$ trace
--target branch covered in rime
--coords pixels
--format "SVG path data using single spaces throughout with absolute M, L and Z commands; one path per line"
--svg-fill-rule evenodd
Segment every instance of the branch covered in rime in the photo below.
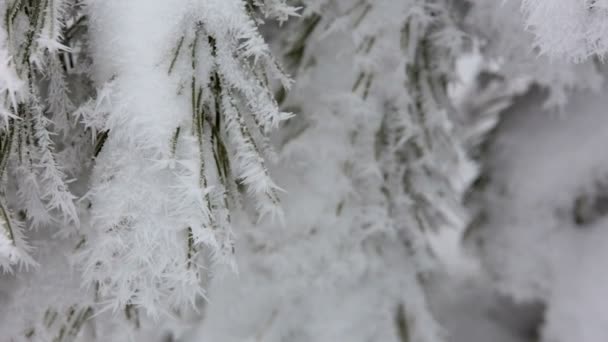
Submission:
M 603 60 L 608 50 L 608 26 L 605 22 L 608 18 L 608 1 L 604 0 L 523 0 L 520 5 L 526 19 L 526 26 L 535 36 L 535 44 L 538 48 L 540 53 L 554 57 L 561 58 L 576 62 L 582 62 L 596 55 Z
M 402 303 L 406 311 L 401 313 L 409 327 L 406 338 L 418 341 L 439 341 L 443 339 L 442 331 L 429 310 L 424 291 L 424 280 L 438 268 L 429 239 L 438 228 L 461 229 L 468 219 L 460 200 L 477 171 L 474 163 L 468 159 L 447 93 L 447 85 L 453 78 L 453 63 L 466 44 L 468 37 L 459 26 L 462 19 L 449 1 L 408 1 L 397 3 L 393 1 L 311 1 L 302 21 L 293 28 L 297 31 L 285 39 L 287 63 L 297 76 L 295 89 L 285 98 L 285 107 L 301 108 L 297 119 L 308 123 L 287 122 L 286 128 L 296 137 L 285 141 L 285 153 L 331 161 L 335 166 L 320 165 L 328 176 L 333 175 L 334 167 L 340 170 L 335 182 L 336 196 L 343 196 L 336 204 L 336 221 L 329 227 L 315 225 L 315 233 L 335 240 L 336 226 L 343 227 L 342 249 L 369 261 L 357 266 L 366 271 L 351 274 L 351 281 L 370 282 L 385 290 L 390 303 Z M 408 260 L 399 276 L 385 275 L 392 283 L 366 278 L 371 274 L 381 274 L 383 268 L 392 263 L 391 253 L 402 255 Z M 337 252 L 327 251 L 329 260 L 342 260 L 349 258 Z M 375 309 L 384 312 L 397 312 L 396 307 L 386 308 L 379 304 Z M 405 283 L 401 293 L 395 294 L 393 286 Z M 340 193 L 342 181 L 348 184 L 345 194 Z M 385 336 L 374 334 L 372 340 L 384 340 Z M 331 78 L 321 90 L 317 85 Z M 381 327 L 386 321 L 374 323 Z M 309 98 L 319 99 L 311 104 Z
M 157 3 L 146 1 L 7 0 L 0 3 L 3 19 L 0 35 L 0 224 L 0 267 L 7 272 L 35 265 L 48 269 L 22 274 L 17 289 L 23 296 L 14 298 L 12 307 L 28 307 L 23 303 L 35 293 L 46 293 L 37 282 L 46 282 L 60 292 L 75 285 L 74 299 L 40 296 L 37 310 L 22 311 L 7 321 L 7 335 L 43 340 L 73 340 L 95 315 L 98 328 L 121 322 L 123 317 L 108 318 L 103 311 L 126 312 L 129 329 L 140 327 L 140 313 L 166 317 L 200 307 L 211 266 L 224 263 L 236 268 L 233 258 L 235 251 L 231 212 L 252 207 L 258 218 L 282 218 L 278 187 L 271 178 L 268 166 L 274 156 L 268 135 L 292 114 L 280 111 L 270 85 L 277 79 L 286 90 L 292 82 L 275 59 L 258 28 L 264 18 L 284 21 L 298 10 L 283 1 L 188 1 Z M 74 278 L 57 279 L 48 275 L 52 268 L 76 273 Z M 57 261 L 71 264 L 67 269 L 59 269 Z
M 80 116 L 102 136 L 103 142 L 96 154 L 90 189 L 86 196 L 91 205 L 90 226 L 81 255 L 85 283 L 96 286 L 109 307 L 116 310 L 132 304 L 154 315 L 193 305 L 205 293 L 201 279 L 212 264 L 225 263 L 233 266 L 234 240 L 231 224 L 231 211 L 241 205 L 254 207 L 259 216 L 281 217 L 278 187 L 270 177 L 267 162 L 272 153 L 267 136 L 291 115 L 280 111 L 270 89 L 269 80 L 279 79 L 287 89 L 291 82 L 271 53 L 245 3 L 241 0 L 199 2 L 185 1 L 151 5 L 146 1 L 92 1 L 87 7 L 93 43 L 94 78 L 102 88 L 103 99 L 89 103 Z M 265 13 L 274 9 L 280 18 L 290 12 L 281 1 L 274 4 L 258 3 Z M 116 52 L 110 59 L 107 54 L 108 48 Z M 104 122 L 96 121 L 103 114 Z

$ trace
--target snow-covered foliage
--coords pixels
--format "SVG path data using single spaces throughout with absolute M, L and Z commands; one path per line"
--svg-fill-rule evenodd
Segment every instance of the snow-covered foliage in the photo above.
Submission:
M 195 308 L 204 296 L 204 281 L 211 266 L 224 263 L 234 267 L 233 256 L 235 252 L 230 211 L 243 207 L 259 217 L 281 217 L 277 186 L 268 173 L 267 161 L 273 157 L 268 134 L 291 115 L 280 111 L 268 82 L 278 79 L 286 89 L 292 84 L 257 29 L 259 23 L 250 11 L 258 9 L 268 16 L 283 21 L 296 11 L 282 1 L 247 4 L 239 0 L 166 2 L 132 1 L 1 1 L 4 22 L 0 37 L 2 58 L 1 87 L 2 100 L 1 163 L 2 175 L 0 265 L 7 272 L 38 264 L 44 271 L 36 270 L 18 275 L 17 295 L 8 307 L 22 308 L 6 321 L 6 336 L 17 339 L 60 340 L 78 335 L 85 320 L 104 311 L 127 312 L 131 320 L 139 310 L 156 317 Z M 33 311 L 23 302 L 35 300 L 27 293 L 44 294 L 41 284 L 61 292 L 75 287 L 72 299 L 54 300 L 56 296 L 41 296 Z M 52 256 L 66 262 L 73 266 L 61 270 Z M 50 314 L 60 318 L 45 322 Z M 48 275 L 55 270 L 60 279 Z
M 462 229 L 466 221 L 460 198 L 476 173 L 474 165 L 465 155 L 458 125 L 448 117 L 452 109 L 446 94 L 446 86 L 453 74 L 452 64 L 467 40 L 448 2 L 396 2 L 388 1 L 328 1 L 307 7 L 303 20 L 291 28 L 300 34 L 287 33 L 284 43 L 288 64 L 297 76 L 295 86 L 282 103 L 299 114 L 286 124 L 276 143 L 282 147 L 280 168 L 274 170 L 289 194 L 285 200 L 287 228 L 265 227 L 247 231 L 241 242 L 240 278 L 213 279 L 209 295 L 214 299 L 207 308 L 205 321 L 197 333 L 198 338 L 227 341 L 284 341 L 442 341 L 447 337 L 429 310 L 426 286 L 440 266 L 429 241 L 437 229 Z M 256 300 L 247 300 L 255 292 Z
M 188 1 L 150 6 L 148 1 L 92 1 L 87 7 L 90 25 L 94 80 L 105 87 L 102 106 L 91 105 L 81 114 L 85 119 L 99 115 L 105 115 L 105 121 L 93 120 L 86 125 L 95 132 L 102 132 L 103 145 L 97 155 L 87 198 L 90 204 L 90 231 L 86 233 L 82 254 L 85 281 L 98 286 L 101 296 L 111 298 L 110 306 L 115 310 L 127 304 L 145 308 L 151 314 L 193 303 L 203 295 L 199 280 L 207 265 L 202 258 L 207 254 L 211 261 L 231 264 L 234 251 L 230 212 L 239 202 L 239 186 L 243 186 L 260 215 L 280 215 L 278 187 L 269 176 L 264 156 L 271 153 L 267 140 L 268 133 L 290 115 L 280 111 L 267 85 L 269 76 L 281 78 L 287 88 L 290 80 L 281 71 L 241 1 L 209 1 L 202 4 Z M 119 53 L 107 55 L 108 48 Z
M 604 59 L 608 50 L 608 41 L 606 37 L 608 33 L 608 1 L 604 0 L 522 0 L 521 6 L 525 16 L 527 28 L 535 34 L 535 45 L 539 53 L 558 58 L 579 62 L 594 56 Z
M 67 233 L 79 225 L 79 219 L 74 201 L 75 197 L 68 188 L 68 180 L 64 168 L 56 161 L 55 146 L 51 131 L 51 119 L 45 115 L 46 92 L 53 96 L 53 107 L 68 106 L 69 101 L 57 87 L 63 85 L 55 81 L 62 77 L 61 65 L 55 61 L 67 49 L 55 32 L 57 24 L 67 19 L 61 0 L 43 8 L 41 3 L 26 3 L 22 1 L 5 1 L 2 10 L 5 14 L 4 29 L 0 36 L 0 47 L 3 58 L 2 87 L 3 104 L 2 115 L 3 126 L 2 135 L 2 196 L 0 208 L 2 212 L 2 225 L 6 234 L 3 234 L 2 264 L 4 271 L 12 271 L 14 265 L 28 266 L 35 263 L 30 256 L 30 247 L 24 236 L 23 231 L 25 224 L 34 229 L 44 225 L 59 225 L 59 232 Z M 54 115 L 68 115 L 58 110 Z
M 470 317 L 481 317 L 480 307 L 493 306 L 494 293 L 483 276 L 471 283 L 453 274 L 462 271 L 440 240 L 447 235 L 458 238 L 467 229 L 467 240 L 481 241 L 484 263 L 499 291 L 519 301 L 538 301 L 547 307 L 542 337 L 547 342 L 604 340 L 603 309 L 592 305 L 601 295 L 601 267 L 589 261 L 601 248 L 605 182 L 581 184 L 580 179 L 602 178 L 602 163 L 573 147 L 597 149 L 604 141 L 601 131 L 579 146 L 573 135 L 602 120 L 596 108 L 571 127 L 544 113 L 521 120 L 527 109 L 504 110 L 534 83 L 544 91 L 533 106 L 554 106 L 569 112 L 599 98 L 581 95 L 568 105 L 572 91 L 591 92 L 602 89 L 601 59 L 605 53 L 603 19 L 608 8 L 604 1 L 328 0 L 0 0 L 0 178 L 0 341 L 153 341 L 157 340 L 270 341 L 350 341 L 431 342 L 452 341 L 452 313 L 479 290 L 485 301 L 469 311 Z M 479 60 L 467 83 L 459 66 L 465 55 Z M 574 191 L 584 192 L 573 201 L 574 223 L 560 222 Z M 568 164 L 578 166 L 570 176 L 549 170 Z M 451 285 L 464 295 L 462 302 L 445 295 Z M 553 159 L 551 153 L 557 147 L 570 152 Z M 515 341 L 503 333 L 485 339 Z M 585 228 L 553 234 L 567 225 Z M 533 248 L 547 235 L 546 249 Z

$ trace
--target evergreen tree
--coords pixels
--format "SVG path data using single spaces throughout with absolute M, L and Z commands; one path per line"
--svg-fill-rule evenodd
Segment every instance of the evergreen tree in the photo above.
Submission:
M 606 1 L 544 0 L 540 1 L 390 0 L 173 0 L 0 0 L 0 13 L 4 13 L 0 35 L 0 255 L 0 339 L 10 341 L 60 341 L 185 340 L 193 336 L 220 341 L 449 341 L 451 332 L 442 328 L 443 306 L 436 300 L 453 270 L 440 241 L 446 234 L 479 242 L 482 259 L 499 291 L 521 301 L 543 301 L 548 307 L 543 337 L 546 341 L 592 341 L 602 334 L 600 321 L 575 310 L 576 318 L 588 318 L 573 330 L 560 329 L 570 310 L 562 295 L 570 295 L 578 283 L 564 276 L 559 263 L 574 267 L 572 259 L 556 259 L 532 252 L 536 238 L 506 224 L 505 216 L 528 217 L 529 210 L 512 203 L 507 191 L 519 184 L 500 170 L 516 164 L 499 159 L 501 135 L 527 134 L 525 128 L 509 126 L 521 106 L 502 111 L 530 89 L 543 89 L 532 108 L 564 108 L 573 90 L 591 92 L 602 89 Z M 598 225 L 605 213 L 602 186 L 574 200 L 575 225 Z M 473 87 L 464 83 L 458 63 L 471 54 L 480 60 Z M 590 295 L 581 297 L 586 309 L 602 293 L 587 285 Z M 555 275 L 563 277 L 555 287 L 548 285 Z M 518 253 L 510 264 L 496 261 Z M 602 271 L 591 267 L 583 276 Z M 534 216 L 547 224 L 553 218 Z

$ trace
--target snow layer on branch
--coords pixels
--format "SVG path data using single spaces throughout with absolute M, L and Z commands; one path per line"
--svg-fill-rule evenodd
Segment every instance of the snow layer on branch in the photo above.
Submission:
M 176 94 L 178 87 L 167 75 L 166 69 L 160 67 L 164 53 L 168 53 L 178 37 L 179 25 L 190 8 L 187 1 L 166 3 L 143 1 L 90 1 L 89 7 L 96 78 L 100 85 L 114 77 L 113 92 L 107 99 L 112 105 L 104 128 L 109 136 L 97 159 L 90 196 L 92 204 L 92 229 L 85 254 L 84 276 L 87 283 L 99 282 L 101 295 L 112 300 L 106 304 L 116 311 L 130 303 L 145 308 L 156 316 L 164 310 L 194 303 L 196 297 L 202 294 L 195 271 L 186 269 L 188 247 L 187 228 L 192 215 L 177 208 L 179 189 L 175 170 L 164 165 L 170 157 L 170 141 L 174 130 L 188 114 L 188 103 L 177 99 Z M 206 242 L 214 244 L 213 237 L 209 235 Z
M 608 51 L 608 0 L 522 0 L 522 9 L 526 19 L 526 28 L 535 34 L 535 45 L 539 48 L 539 53 L 576 62 L 581 62 L 593 56 L 597 56 L 603 59 Z
M 244 185 L 260 214 L 280 211 L 276 189 L 265 165 L 266 135 L 291 115 L 280 111 L 268 85 L 268 78 L 278 78 L 286 88 L 291 81 L 282 72 L 241 0 L 223 0 L 162 2 L 109 0 L 90 0 L 88 6 L 94 65 L 93 75 L 99 89 L 97 101 L 90 101 L 77 112 L 85 125 L 106 136 L 95 162 L 91 190 L 87 196 L 91 203 L 91 227 L 82 256 L 85 281 L 90 284 L 100 283 L 100 291 L 109 308 L 116 310 L 132 304 L 144 308 L 153 316 L 170 313 L 171 309 L 191 307 L 205 294 L 201 280 L 209 265 L 202 257 L 210 257 L 213 264 L 224 263 L 233 266 L 234 244 L 229 212 L 239 196 L 237 185 Z

